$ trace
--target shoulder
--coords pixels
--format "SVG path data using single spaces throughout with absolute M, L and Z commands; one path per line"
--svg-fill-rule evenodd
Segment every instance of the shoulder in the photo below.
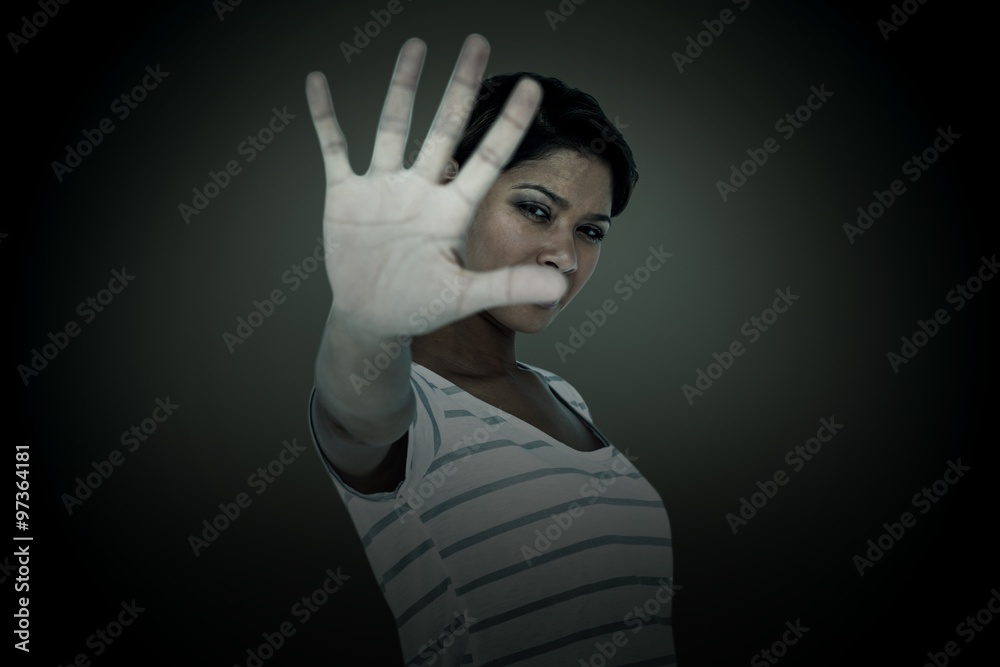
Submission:
M 523 362 L 519 361 L 520 365 L 529 369 L 540 375 L 552 389 L 571 405 L 579 410 L 591 421 L 591 415 L 589 409 L 582 395 L 571 382 L 563 377 L 544 368 Z

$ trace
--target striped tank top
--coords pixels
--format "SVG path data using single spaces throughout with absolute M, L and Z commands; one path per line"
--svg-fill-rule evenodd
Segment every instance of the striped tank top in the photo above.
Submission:
M 377 581 L 395 619 L 406 667 L 431 665 L 493 667 L 505 665 L 644 666 L 675 665 L 671 614 L 673 565 L 670 526 L 662 500 L 625 453 L 612 446 L 593 425 L 586 403 L 569 382 L 540 368 L 519 362 L 519 366 L 536 373 L 606 446 L 594 451 L 578 451 L 533 426 L 479 399 L 420 364 L 412 363 L 411 382 L 416 398 L 415 418 L 410 426 L 405 478 L 394 492 L 360 493 L 344 482 L 318 446 L 319 452 L 350 514 Z

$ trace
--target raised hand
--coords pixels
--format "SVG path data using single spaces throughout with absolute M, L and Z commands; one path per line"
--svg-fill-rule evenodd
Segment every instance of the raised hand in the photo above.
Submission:
M 426 51 L 423 41 L 409 39 L 401 49 L 379 123 L 371 165 L 366 175 L 354 174 L 348 160 L 346 142 L 336 120 L 326 80 L 320 72 L 307 77 L 307 98 L 324 159 L 327 183 L 323 223 L 324 244 L 328 250 L 326 270 L 334 294 L 333 315 L 354 331 L 384 340 L 402 334 L 425 333 L 489 308 L 522 303 L 543 303 L 560 299 L 568 285 L 558 270 L 531 264 L 478 273 L 464 268 L 462 260 L 466 232 L 477 207 L 516 148 L 534 115 L 543 92 L 536 82 L 525 78 L 514 88 L 500 116 L 455 178 L 445 183 L 442 178 L 475 101 L 489 54 L 489 44 L 479 35 L 468 36 L 425 143 L 412 167 L 404 170 L 402 163 L 415 92 Z M 433 304 L 433 321 L 415 316 Z

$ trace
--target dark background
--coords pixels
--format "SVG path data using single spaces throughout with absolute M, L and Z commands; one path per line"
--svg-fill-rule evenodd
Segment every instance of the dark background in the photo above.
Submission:
M 553 30 L 544 14 L 559 3 L 412 1 L 348 64 L 339 47 L 386 2 L 243 2 L 221 18 L 208 0 L 168 7 L 69 2 L 15 54 L 7 41 L 5 145 L 7 213 L 0 229 L 0 258 L 10 299 L 5 443 L 31 445 L 31 662 L 66 665 L 83 652 L 97 664 L 246 664 L 246 651 L 287 620 L 298 630 L 266 665 L 371 664 L 398 659 L 396 632 L 347 513 L 310 442 L 306 416 L 315 352 L 332 293 L 320 270 L 293 292 L 280 276 L 315 248 L 324 196 L 322 161 L 306 106 L 303 80 L 312 69 L 325 71 L 356 171 L 367 169 L 376 122 L 399 47 L 414 34 L 429 44 L 408 151 L 425 135 L 466 34 L 478 31 L 492 42 L 487 74 L 532 69 L 594 94 L 633 147 L 641 177 L 630 207 L 616 220 L 591 283 L 544 334 L 520 337 L 519 358 L 561 374 L 583 392 L 599 426 L 660 491 L 671 519 L 675 549 L 674 631 L 680 666 L 746 664 L 797 619 L 811 629 L 779 662 L 786 665 L 918 664 L 953 640 L 963 649 L 954 665 L 984 664 L 1000 643 L 998 619 L 966 645 L 955 625 L 983 608 L 997 585 L 995 414 L 997 280 L 956 313 L 944 296 L 996 252 L 993 15 L 972 2 L 926 2 L 886 41 L 875 24 L 893 11 L 888 1 L 856 9 L 820 2 L 672 3 L 585 2 Z M 958 458 L 972 469 L 861 578 L 851 560 Z M 767 478 L 832 415 L 844 428 L 734 536 L 725 518 Z M 781 148 L 725 203 L 714 185 L 770 135 Z M 196 558 L 187 538 L 242 491 L 254 502 Z M 221 337 L 275 288 L 288 298 L 232 355 Z M 908 190 L 851 245 L 841 226 L 898 178 Z M 885 357 L 941 307 L 952 319 L 896 374 Z M 736 339 L 748 350 L 690 406 L 680 389 Z M 107 116 L 116 129 L 60 183 L 50 165 Z M 620 310 L 565 363 L 554 348 L 608 297 Z M 72 319 L 81 332 L 25 387 L 16 369 Z M 670 57 L 728 6 L 737 17 L 681 74 Z M 233 158 L 244 168 L 188 225 L 177 209 Z M 61 498 L 116 448 L 125 460 L 70 516 Z M 950 125 L 962 138 L 914 183 L 900 166 Z M 789 286 L 801 299 L 752 345 L 739 328 Z M 132 598 L 146 611 L 99 657 L 86 640 Z M 612 286 L 662 244 L 674 256 L 626 303 Z M 309 448 L 258 496 L 246 480 L 293 438 Z M 351 578 L 304 626 L 289 610 L 321 585 L 328 567 Z M 168 396 L 181 407 L 132 453 L 118 438 Z M 88 324 L 75 310 L 124 266 L 136 279 Z M 241 141 L 267 124 L 275 106 L 296 116 L 250 164 L 237 151 Z M 773 127 L 821 84 L 835 94 L 787 141 Z M 158 64 L 170 75 L 122 121 L 109 105 Z M 18 1 L 3 9 L 4 33 L 17 30 L 38 4 Z M 13 576 L 5 575 L 3 594 L 13 601 Z

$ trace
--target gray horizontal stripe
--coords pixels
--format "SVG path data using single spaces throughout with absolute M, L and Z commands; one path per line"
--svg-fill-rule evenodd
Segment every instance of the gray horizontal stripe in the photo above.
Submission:
M 475 416 L 470 411 L 463 409 L 454 409 L 452 410 L 445 410 L 443 413 L 445 418 L 449 418 L 469 416 Z
M 626 625 L 624 620 L 577 631 L 563 637 L 495 659 L 483 664 L 482 667 L 498 667 L 511 664 L 561 648 L 577 642 L 610 634 L 631 627 Z M 670 617 L 652 617 L 644 625 L 656 623 L 666 625 L 671 625 Z
M 542 468 L 504 478 L 472 489 L 447 500 L 421 514 L 421 520 L 426 521 L 465 502 L 490 493 L 534 479 L 553 475 L 574 474 L 589 477 L 598 477 L 610 471 L 606 470 L 594 473 L 576 468 Z M 631 477 L 637 479 L 641 478 L 641 474 L 637 472 L 625 474 L 613 473 L 614 477 Z
M 444 394 L 447 395 L 451 395 L 465 391 L 461 388 L 456 385 L 452 385 L 452 386 L 438 389 Z
M 541 447 L 551 447 L 551 444 L 541 440 L 536 440 L 523 444 L 517 443 L 508 439 L 499 439 L 480 444 L 475 444 L 456 449 L 451 453 L 443 455 L 433 461 L 429 467 L 427 472 L 428 474 L 434 470 L 448 464 L 450 461 L 460 460 L 478 453 L 492 450 L 500 447 L 511 446 L 519 446 L 525 449 L 533 449 Z
M 436 420 L 434 419 L 430 404 L 425 394 L 416 381 L 411 377 L 411 382 L 426 411 L 433 430 L 433 436 L 434 454 L 436 455 L 439 450 L 441 441 L 441 434 Z
M 404 516 L 413 510 L 408 503 L 404 501 L 398 507 L 393 509 L 380 519 L 374 523 L 362 539 L 362 546 L 366 548 L 370 545 L 376 536 L 400 517 Z
M 387 584 L 422 554 L 430 550 L 434 543 L 432 539 L 427 539 L 405 555 L 385 572 L 380 583 L 380 589 L 384 595 Z
M 479 620 L 471 627 L 470 634 L 476 633 L 514 618 L 518 618 L 538 610 L 585 595 L 614 588 L 637 585 L 661 586 L 660 582 L 662 577 L 650 577 L 631 575 L 608 579 L 584 585 L 526 604 L 506 612 L 487 618 Z
M 646 500 L 618 498 L 592 497 L 593 502 L 569 501 L 513 519 L 462 539 L 442 549 L 440 553 L 443 558 L 448 557 L 464 549 L 513 529 L 532 523 L 541 519 L 550 518 L 552 514 L 556 514 L 569 510 L 572 505 L 578 505 L 582 510 L 594 504 L 659 508 L 664 508 L 663 502 L 658 500 Z
M 646 536 L 606 535 L 578 542 L 568 546 L 553 550 L 532 559 L 532 564 L 522 561 L 482 576 L 456 589 L 456 594 L 461 596 L 481 586 L 500 580 L 536 566 L 586 550 L 612 544 L 672 547 L 672 540 L 668 538 Z
M 464 630 L 467 620 L 464 616 L 467 610 L 461 615 L 456 614 L 453 621 L 443 628 L 438 635 L 424 643 L 418 651 L 416 655 L 407 662 L 404 667 L 416 667 L 421 664 L 429 666 L 436 662 L 441 654 L 447 652 L 454 643 L 454 636 L 464 634 Z M 462 658 L 463 663 L 472 660 L 471 654 L 465 652 Z M 453 641 L 449 644 L 443 643 L 450 637 Z M 450 664 L 454 660 L 449 660 Z
M 367 548 L 378 534 L 387 528 L 398 518 L 403 517 L 413 510 L 409 503 L 404 501 L 396 508 L 390 511 L 373 525 L 362 539 L 362 545 Z M 479 446 L 479 451 L 486 451 L 505 446 L 520 446 L 526 449 L 533 449 L 539 447 L 550 447 L 549 443 L 538 440 L 521 445 L 509 440 L 497 440 Z M 467 447 L 437 458 L 428 469 L 427 474 L 431 472 L 453 460 L 464 458 L 466 450 L 475 446 Z
M 444 593 L 452 584 L 451 577 L 446 577 L 445 579 L 414 603 L 396 619 L 397 628 L 401 628 L 402 626 L 426 607 L 435 599 Z
M 598 473 L 591 473 L 573 468 L 559 468 L 557 469 L 542 469 L 497 481 L 485 486 L 475 488 L 428 510 L 420 516 L 420 520 L 426 520 L 465 501 L 483 494 L 536 477 L 569 472 L 595 477 L 611 471 L 602 471 Z M 409 513 L 412 509 L 408 502 L 402 502 L 398 507 L 390 511 L 373 525 L 362 539 L 362 544 L 366 549 L 378 534 L 390 526 L 396 519 Z M 498 440 L 480 446 L 480 452 L 505 446 L 519 446 L 529 449 L 551 445 L 542 441 L 533 441 L 523 445 L 507 440 Z M 427 472 L 429 473 L 456 458 L 462 458 L 464 448 L 436 459 Z M 625 475 L 613 472 L 611 473 L 618 478 L 624 476 L 637 479 L 642 476 L 638 473 L 629 473 Z
M 501 423 L 506 421 L 502 417 L 496 416 L 491 416 L 481 420 L 488 424 L 492 424 Z

